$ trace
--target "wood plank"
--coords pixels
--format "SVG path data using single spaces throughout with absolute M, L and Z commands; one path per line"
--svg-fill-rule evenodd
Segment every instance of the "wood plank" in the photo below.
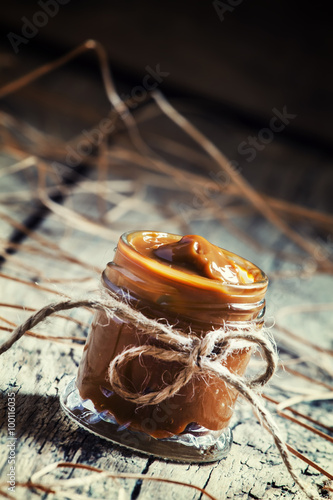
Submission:
M 107 469 L 136 472 L 144 471 L 148 474 L 171 477 L 180 480 L 185 478 L 198 485 L 207 485 L 207 491 L 220 498 L 245 498 L 250 494 L 262 499 L 279 498 L 300 498 L 292 484 L 269 437 L 262 433 L 250 409 L 244 405 L 240 406 L 234 419 L 235 443 L 229 456 L 219 464 L 202 466 L 173 464 L 155 459 L 149 461 L 145 458 L 109 444 L 79 429 L 61 413 L 57 396 L 69 377 L 75 376 L 81 349 L 52 344 L 27 337 L 19 342 L 17 346 L 3 356 L 5 366 L 12 367 L 9 373 L 2 371 L 1 385 L 17 392 L 18 424 L 17 473 L 21 480 L 27 480 L 30 475 L 44 465 L 56 460 L 75 460 L 79 463 L 88 463 Z M 282 429 L 289 442 L 324 467 L 328 467 L 332 460 L 331 449 L 326 442 L 307 436 L 301 428 L 294 427 L 286 421 L 281 421 Z M 135 496 L 140 488 L 127 481 L 128 492 L 132 492 L 135 498 L 161 498 L 166 495 L 171 498 L 198 499 L 201 495 L 168 486 L 145 483 L 141 486 L 139 496 Z M 28 290 L 25 285 L 6 282 L 6 297 L 17 304 L 38 307 L 54 297 L 42 291 Z M 293 300 L 297 303 L 315 296 L 318 301 L 324 298 L 325 288 L 319 276 L 311 281 L 311 290 L 315 295 L 295 296 L 293 289 L 288 295 L 289 283 L 281 284 L 277 290 L 271 289 L 272 301 L 276 309 Z M 105 243 L 94 240 L 93 245 L 89 236 L 85 237 L 86 247 L 81 244 L 84 240 L 82 232 L 74 231 L 66 239 L 65 247 L 75 248 L 75 255 L 86 260 L 89 253 L 93 262 L 93 254 L 105 252 Z M 78 331 L 74 324 L 63 324 L 63 320 L 54 320 L 41 328 L 42 332 L 74 335 Z M 59 234 L 59 224 L 52 215 L 42 224 L 41 234 Z M 39 265 L 46 274 L 46 283 L 52 288 L 52 279 L 55 275 L 55 267 L 41 261 Z M 117 491 L 117 486 L 95 483 L 89 494 L 98 494 L 105 490 L 111 493 Z M 311 408 L 312 416 L 322 418 L 325 408 L 329 409 L 329 405 Z M 281 378 L 281 374 L 274 385 L 285 387 L 291 383 L 289 376 Z M 60 277 L 73 276 L 71 266 L 63 264 Z M 288 320 L 288 326 L 302 331 L 298 317 Z M 297 386 L 304 390 L 311 390 L 312 385 L 298 379 Z M 272 386 L 268 394 L 278 398 L 282 392 Z M 6 317 L 18 319 L 17 312 L 5 311 Z M 213 238 L 216 227 L 212 224 L 207 236 Z M 6 469 L 6 453 L 2 459 L 2 475 Z M 304 465 L 297 461 L 296 466 L 299 473 L 304 469 Z M 317 481 L 317 474 L 309 469 L 307 473 Z M 82 311 L 76 311 L 73 316 L 82 320 Z M 227 237 L 227 232 L 219 227 L 220 237 Z M 54 288 L 58 290 L 67 288 L 57 284 Z M 2 429 L 5 435 L 6 428 L 4 419 Z M 23 270 L 22 277 L 29 278 Z M 73 286 L 67 290 L 73 294 Z M 17 255 L 23 258 L 23 251 Z M 314 322 L 313 329 L 319 324 Z M 6 406 L 1 410 L 5 414 Z M 194 223 L 194 231 L 198 229 Z

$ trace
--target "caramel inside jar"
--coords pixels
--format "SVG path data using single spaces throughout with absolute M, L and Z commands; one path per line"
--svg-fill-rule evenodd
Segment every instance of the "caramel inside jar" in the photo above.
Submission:
M 139 231 L 123 235 L 119 241 L 113 262 L 109 263 L 103 274 L 102 281 L 104 286 L 129 300 L 131 305 L 151 318 L 164 318 L 178 329 L 203 336 L 210 330 L 224 326 L 230 329 L 251 326 L 259 329 L 263 323 L 264 297 L 268 282 L 267 278 L 259 268 L 242 258 L 210 243 L 201 236 L 189 235 L 182 237 L 178 235 L 149 231 Z M 77 384 L 82 399 L 90 399 L 98 411 L 108 411 L 120 425 L 145 432 L 156 438 L 164 438 L 186 432 L 198 432 L 206 430 L 224 430 L 232 415 L 237 393 L 216 376 L 197 374 L 174 396 L 157 405 L 139 405 L 125 400 L 113 391 L 108 379 L 108 368 L 112 359 L 127 348 L 145 344 L 165 346 L 147 335 L 138 334 L 134 326 L 115 317 L 109 320 L 104 312 L 97 312 L 94 318 L 79 368 Z M 126 386 L 133 392 L 146 393 L 160 390 L 172 382 L 182 366 L 176 362 L 163 362 L 150 356 L 143 356 L 127 363 L 121 375 Z M 230 354 L 224 363 L 232 373 L 243 375 L 251 355 L 250 349 L 241 349 Z

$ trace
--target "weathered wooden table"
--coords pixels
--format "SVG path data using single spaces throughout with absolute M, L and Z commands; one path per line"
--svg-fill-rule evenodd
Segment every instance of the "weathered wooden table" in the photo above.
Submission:
M 255 188 L 270 197 L 270 206 L 294 227 L 315 242 L 317 255 L 311 257 L 300 249 L 232 190 L 233 182 L 222 182 L 218 167 L 196 147 L 188 151 L 193 144 L 150 104 L 134 110 L 144 137 L 167 162 L 186 172 L 185 176 L 198 175 L 207 191 L 204 202 L 198 198 L 198 186 L 193 190 L 172 171 L 153 170 L 141 157 L 126 156 L 126 133 L 120 131 L 101 154 L 88 157 L 83 150 L 75 170 L 64 166 L 70 152 L 79 152 L 69 141 L 73 135 L 97 126 L 108 111 L 96 77 L 66 69 L 31 85 L 4 101 L 1 119 L 2 151 L 0 159 L 0 218 L 2 254 L 0 281 L 0 313 L 1 339 L 5 340 L 14 324 L 22 322 L 31 311 L 59 298 L 62 293 L 71 296 L 89 295 L 98 289 L 100 271 L 112 256 L 119 235 L 129 229 L 154 228 L 177 233 L 196 233 L 255 262 L 272 278 L 267 298 L 267 322 L 275 333 L 282 366 L 265 392 L 267 406 L 274 414 L 288 444 L 331 475 L 333 459 L 332 379 L 333 279 L 331 272 L 316 271 L 316 267 L 330 258 L 332 251 L 332 217 L 319 215 L 314 209 L 328 211 L 332 206 L 332 160 L 312 148 L 292 143 L 276 133 L 269 144 L 257 151 L 253 162 L 247 162 L 237 147 L 251 135 L 257 135 L 260 130 L 252 130 L 237 120 L 209 114 L 194 102 L 174 101 L 175 105 L 237 163 L 241 172 Z M 4 484 L 0 490 L 17 498 L 74 498 L 202 499 L 204 494 L 183 486 L 131 479 L 100 479 L 54 495 L 18 485 L 27 482 L 33 473 L 54 462 L 67 461 L 98 467 L 113 472 L 138 473 L 192 483 L 205 489 L 216 498 L 303 499 L 285 468 L 271 438 L 244 401 L 239 401 L 232 423 L 234 442 L 229 457 L 216 463 L 203 465 L 173 463 L 130 451 L 99 438 L 80 428 L 66 417 L 59 406 L 59 394 L 76 374 L 84 343 L 71 337 L 85 338 L 92 315 L 88 310 L 72 310 L 67 318 L 52 318 L 34 330 L 40 337 L 26 335 L 1 357 L 1 480 L 6 483 L 10 469 L 8 444 L 14 436 L 16 490 L 12 494 Z M 320 488 L 328 478 L 299 458 L 292 458 L 297 474 L 317 488 L 319 497 L 328 498 L 331 493 Z M 55 477 L 63 479 L 88 475 L 87 471 L 59 469 Z M 297 397 L 289 403 L 294 413 L 285 409 L 277 416 L 275 402 Z M 9 427 L 9 396 L 15 399 L 15 428 Z M 23 120 L 36 125 L 47 137 L 22 126 Z M 309 208 L 299 215 L 295 202 Z M 252 365 L 257 369 L 261 359 L 255 358 Z M 54 480 L 53 473 L 39 481 Z M 44 186 L 43 173 L 48 172 Z

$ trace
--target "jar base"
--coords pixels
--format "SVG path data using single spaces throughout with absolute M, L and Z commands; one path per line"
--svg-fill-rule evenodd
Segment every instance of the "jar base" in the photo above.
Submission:
M 232 444 L 232 433 L 229 428 L 222 431 L 213 431 L 207 430 L 204 434 L 200 432 L 186 433 L 162 439 L 156 439 L 146 433 L 134 430 L 128 427 L 119 425 L 107 411 L 98 412 L 91 401 L 82 399 L 76 386 L 74 378 L 68 385 L 60 397 L 60 402 L 65 413 L 79 425 L 100 437 L 104 438 L 117 444 L 146 454 L 174 461 L 189 463 L 201 463 L 214 462 L 226 457 Z

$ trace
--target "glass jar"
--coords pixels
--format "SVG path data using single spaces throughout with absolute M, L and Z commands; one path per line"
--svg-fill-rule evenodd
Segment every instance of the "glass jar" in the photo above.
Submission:
M 228 452 L 233 438 L 228 427 L 237 397 L 237 391 L 223 382 L 217 375 L 195 373 L 189 382 L 174 395 L 157 404 L 142 405 L 123 399 L 111 386 L 108 373 L 110 362 L 127 348 L 143 345 L 152 345 L 169 349 L 169 347 L 149 335 L 138 332 L 131 322 L 122 320 L 115 315 L 111 317 L 103 311 L 98 311 L 95 315 L 80 364 L 76 381 L 71 383 L 63 396 L 62 402 L 66 411 L 82 425 L 100 435 L 125 446 L 151 454 L 176 460 L 194 462 L 208 462 L 223 458 Z M 102 283 L 105 290 L 110 290 L 149 318 L 164 319 L 179 330 L 202 337 L 210 330 L 223 327 L 226 331 L 252 328 L 261 329 L 266 304 L 264 298 L 268 282 L 267 278 L 260 269 L 248 261 L 223 249 L 223 254 L 235 265 L 243 277 L 242 283 L 226 283 L 177 268 L 142 252 L 133 244 L 140 238 L 157 248 L 166 242 L 178 241 L 182 236 L 146 231 L 123 234 L 119 241 L 113 262 L 108 264 L 102 276 Z M 158 391 L 172 383 L 182 367 L 180 363 L 159 360 L 151 356 L 142 355 L 127 363 L 121 373 L 122 380 L 128 390 L 142 394 Z M 251 356 L 251 347 L 235 350 L 223 363 L 232 372 L 243 376 Z

